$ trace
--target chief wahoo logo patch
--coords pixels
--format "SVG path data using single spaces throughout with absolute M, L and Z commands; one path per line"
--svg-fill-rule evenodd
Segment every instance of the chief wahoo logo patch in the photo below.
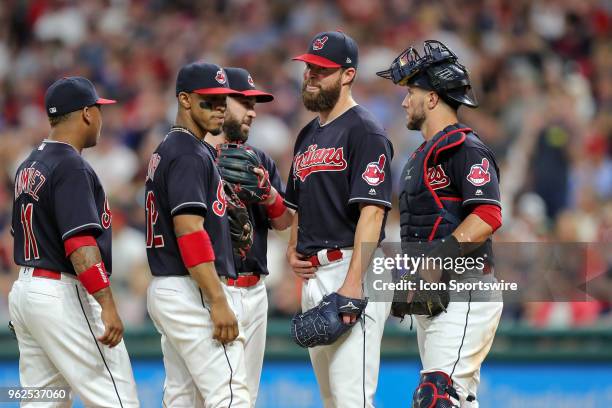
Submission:
M 386 160 L 384 153 L 379 156 L 378 162 L 372 162 L 368 163 L 362 177 L 368 184 L 372 186 L 376 186 L 380 184 L 384 181 L 385 177 L 384 167 Z
M 468 181 L 475 186 L 482 186 L 490 182 L 491 176 L 489 170 L 490 165 L 487 158 L 483 158 L 481 162 L 471 166 L 469 174 L 467 176 Z

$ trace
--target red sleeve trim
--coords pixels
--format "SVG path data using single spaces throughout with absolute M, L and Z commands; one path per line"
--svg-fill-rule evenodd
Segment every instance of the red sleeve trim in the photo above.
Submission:
M 473 209 L 472 214 L 476 215 L 489 225 L 490 225 L 494 232 L 501 227 L 502 223 L 502 218 L 501 209 L 499 206 L 488 204 L 480 204 Z
M 65 254 L 67 258 L 75 251 L 81 247 L 86 246 L 97 246 L 97 242 L 93 236 L 88 234 L 78 234 L 65 240 L 64 243 Z

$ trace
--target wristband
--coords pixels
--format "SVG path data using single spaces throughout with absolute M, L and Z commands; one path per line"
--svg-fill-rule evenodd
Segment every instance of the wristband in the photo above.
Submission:
M 272 204 L 266 207 L 266 210 L 268 218 L 273 219 L 280 217 L 286 210 L 287 207 L 286 207 L 280 194 L 278 192 L 275 199 L 275 200 Z
M 97 243 L 95 239 L 92 235 L 86 234 L 81 235 L 76 235 L 65 240 L 64 243 L 65 254 L 67 258 L 75 251 L 81 247 L 86 246 L 93 246 L 97 247 Z
M 110 282 L 103 262 L 100 262 L 93 265 L 83 272 L 77 275 L 79 280 L 88 293 L 93 294 L 105 288 L 110 286 Z
M 198 231 L 181 236 L 177 240 L 179 248 L 184 265 L 188 268 L 193 267 L 202 263 L 214 261 L 215 257 L 214 251 L 209 236 L 205 230 Z

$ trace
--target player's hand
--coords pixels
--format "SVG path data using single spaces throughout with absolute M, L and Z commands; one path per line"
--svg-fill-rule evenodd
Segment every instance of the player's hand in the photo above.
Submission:
M 343 296 L 358 299 L 363 299 L 363 292 L 361 283 L 357 284 L 348 284 L 345 282 L 341 288 L 336 292 Z M 351 324 L 356 322 L 357 318 L 357 314 L 347 313 L 341 313 L 342 319 L 345 324 Z
M 107 306 L 102 308 L 101 319 L 105 328 L 104 334 L 97 338 L 101 343 L 110 347 L 115 347 L 122 339 L 124 327 L 114 305 L 112 306 Z
M 306 256 L 297 252 L 295 247 L 290 245 L 287 250 L 286 254 L 288 262 L 292 269 L 295 274 L 299 277 L 306 279 L 314 278 L 317 268 L 313 266 L 310 261 L 306 260 Z
M 229 343 L 236 339 L 239 333 L 238 324 L 236 317 L 225 298 L 211 304 L 210 313 L 214 328 L 213 338 L 223 344 Z

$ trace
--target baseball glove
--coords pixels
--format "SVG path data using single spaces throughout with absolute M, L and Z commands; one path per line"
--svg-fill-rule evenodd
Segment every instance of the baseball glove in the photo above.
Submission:
M 420 290 L 422 279 L 418 274 L 413 274 L 407 273 L 400 279 L 406 282 L 413 282 L 417 290 L 410 291 L 408 290 L 395 290 L 394 297 L 391 308 L 391 315 L 402 319 L 407 315 L 425 315 L 431 317 L 435 317 L 444 311 L 445 313 L 450 300 L 450 294 L 445 290 Z
M 227 204 L 227 212 L 231 235 L 233 251 L 234 255 L 244 260 L 253 243 L 253 227 L 249 217 L 248 211 L 246 207 L 241 201 L 228 184 L 224 182 L 224 187 Z
M 271 186 L 268 173 L 261 161 L 255 152 L 247 146 L 240 144 L 222 144 L 217 147 L 217 164 L 222 177 L 244 204 L 249 204 L 264 201 L 269 197 Z M 257 168 L 261 170 L 263 175 L 256 174 L 253 170 Z
M 313 308 L 303 313 L 297 314 L 293 317 L 291 327 L 291 334 L 295 343 L 304 348 L 332 344 L 343 334 L 351 328 L 361 316 L 366 307 L 368 302 L 367 298 L 362 299 L 349 298 L 334 292 L 322 298 L 319 304 Z M 351 313 L 357 315 L 357 320 L 353 323 L 345 325 L 339 313 Z

